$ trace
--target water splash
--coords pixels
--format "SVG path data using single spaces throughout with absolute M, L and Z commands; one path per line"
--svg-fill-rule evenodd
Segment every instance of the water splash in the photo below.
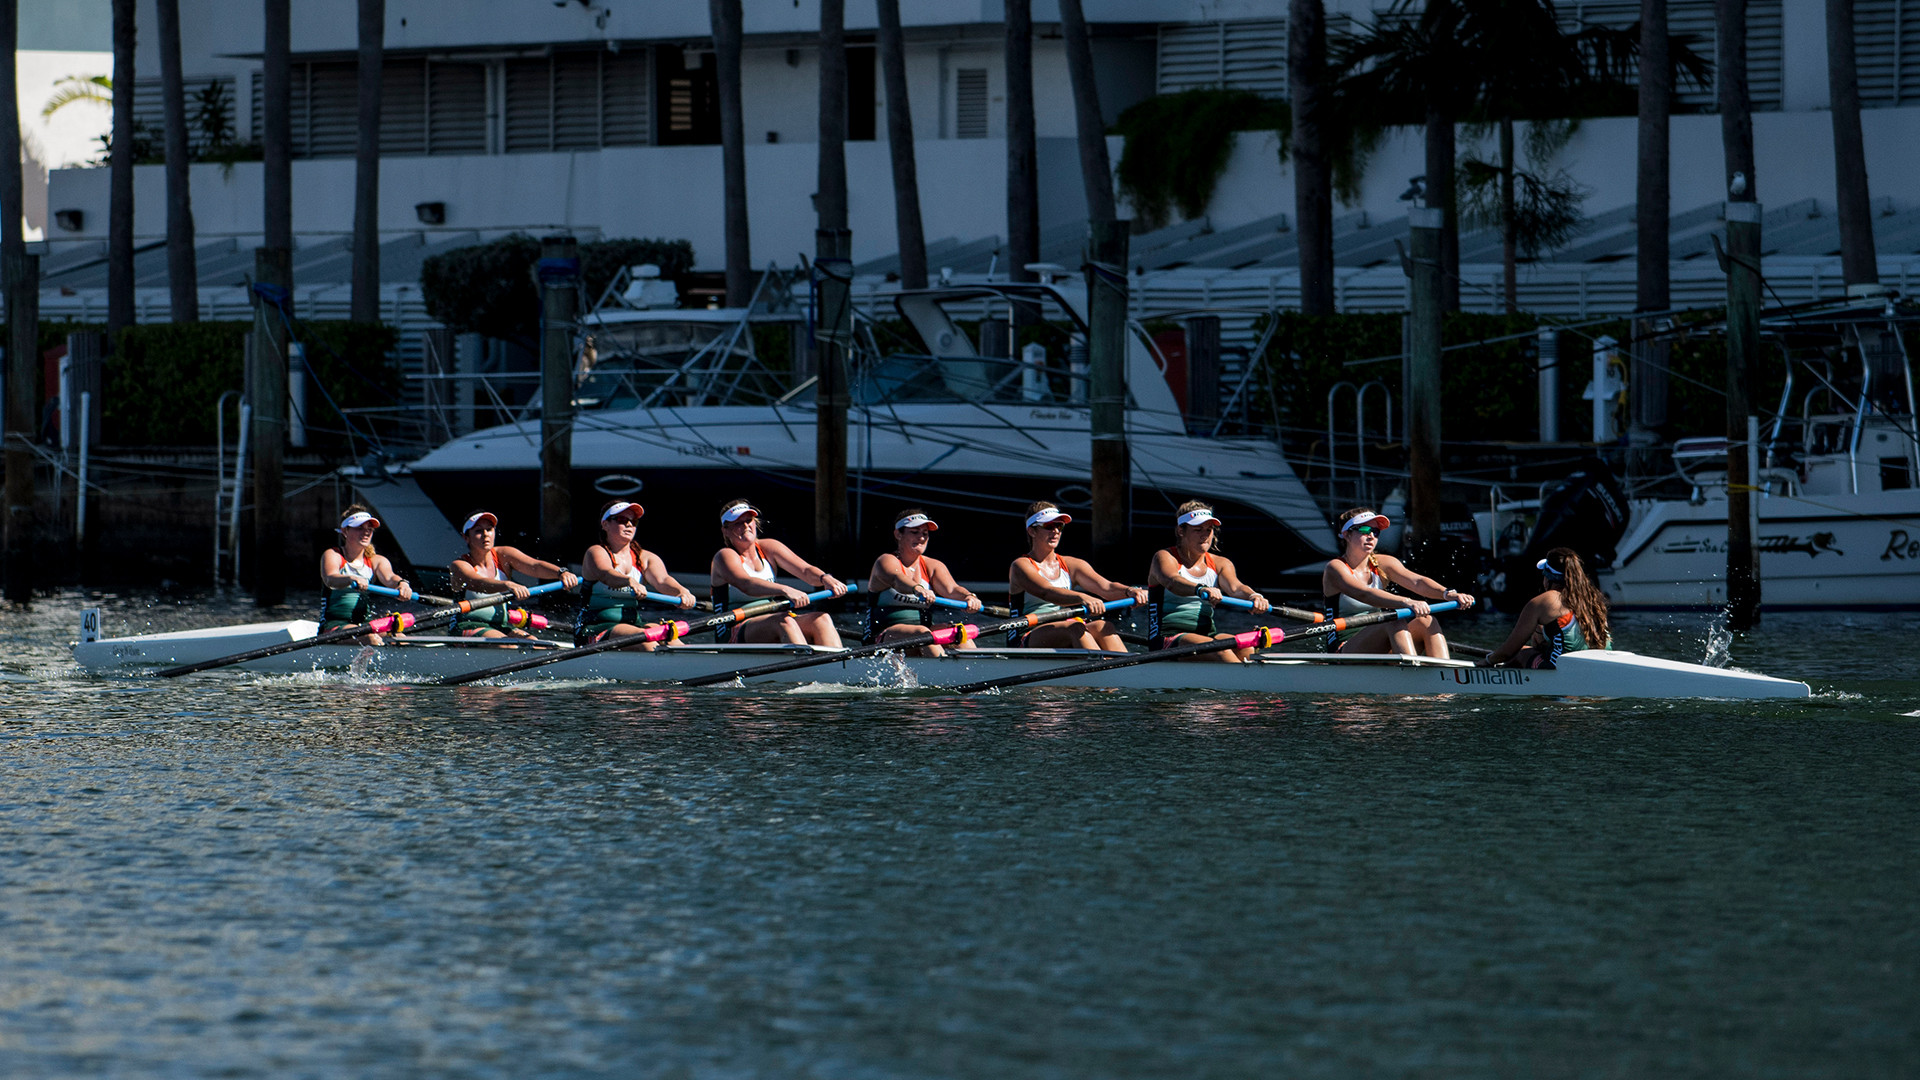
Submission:
M 1730 650 L 1734 635 L 1727 627 L 1726 615 L 1722 612 L 1708 626 L 1705 645 L 1705 654 L 1701 662 L 1705 666 L 1717 668 L 1726 668 L 1730 661 Z

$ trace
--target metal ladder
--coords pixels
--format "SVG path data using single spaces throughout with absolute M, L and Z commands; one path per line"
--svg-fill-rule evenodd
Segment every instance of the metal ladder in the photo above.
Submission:
M 222 394 L 216 404 L 216 479 L 214 501 L 213 545 L 215 582 L 238 581 L 240 573 L 240 517 L 243 506 L 247 463 L 247 448 L 252 406 L 238 392 L 230 390 Z M 225 409 L 228 399 L 240 397 L 238 431 L 236 435 L 234 459 L 231 474 L 227 468 L 227 447 L 225 435 Z

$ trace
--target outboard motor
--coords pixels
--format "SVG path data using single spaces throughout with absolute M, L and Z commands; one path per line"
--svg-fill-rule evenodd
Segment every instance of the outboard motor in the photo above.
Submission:
M 1620 483 L 1603 461 L 1589 457 L 1544 498 L 1533 530 L 1520 554 L 1502 561 L 1495 582 L 1495 600 L 1502 611 L 1515 612 L 1538 592 L 1539 574 L 1534 566 L 1552 548 L 1566 547 L 1578 552 L 1592 572 L 1610 566 L 1617 555 L 1617 544 L 1624 535 L 1630 521 L 1630 506 Z

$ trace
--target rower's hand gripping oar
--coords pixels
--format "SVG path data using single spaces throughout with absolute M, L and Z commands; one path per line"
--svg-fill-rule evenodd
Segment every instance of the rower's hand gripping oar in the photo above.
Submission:
M 1085 604 L 1034 613 L 986 625 L 957 624 L 890 641 L 827 653 L 816 653 L 731 671 L 716 673 L 680 680 L 678 685 L 703 686 L 864 657 L 887 651 L 901 651 L 931 644 L 946 646 L 977 639 L 984 635 L 1019 627 L 1029 628 L 1083 616 Z M 1106 611 L 1119 610 L 1135 603 L 1131 598 L 1105 602 Z
M 408 614 L 388 615 L 360 624 L 302 639 L 282 643 L 210 660 L 168 668 L 155 673 L 158 677 L 171 678 L 199 671 L 222 667 L 320 645 L 334 643 L 376 633 L 402 632 L 457 619 L 460 615 L 502 604 L 515 598 L 510 594 L 498 594 L 459 602 L 452 607 L 439 610 L 418 618 Z M 530 590 L 529 595 L 554 591 L 562 584 L 554 582 Z
M 969 694 L 991 689 L 1048 681 L 1117 668 L 1243 648 L 1267 649 L 1289 638 L 1307 638 L 1383 622 L 1415 618 L 1412 608 L 1401 608 L 1346 618 L 1338 618 L 1290 632 L 1276 628 L 1261 628 L 1217 640 L 1144 653 L 1117 655 L 1084 663 L 956 686 L 955 692 Z M 1431 613 L 1457 609 L 1461 605 L 1456 600 L 1429 605 Z
M 616 637 L 610 636 L 588 645 L 526 657 L 495 667 L 443 677 L 435 685 L 460 685 L 609 650 L 630 647 L 650 642 L 674 642 L 697 630 L 732 625 L 753 617 L 785 611 L 793 606 L 794 601 L 784 598 L 767 598 L 690 622 L 666 621 L 645 626 L 640 633 Z M 824 600 L 836 595 L 833 589 L 823 589 L 806 595 L 809 602 Z M 849 583 L 845 588 L 846 595 L 856 592 L 857 586 Z

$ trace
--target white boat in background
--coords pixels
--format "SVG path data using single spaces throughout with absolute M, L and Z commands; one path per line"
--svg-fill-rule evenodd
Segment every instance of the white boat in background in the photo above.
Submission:
M 848 419 L 848 484 L 856 537 L 865 545 L 883 545 L 897 507 L 923 505 L 942 521 L 940 554 L 962 579 L 997 579 L 1024 542 L 1019 523 L 1030 501 L 1048 498 L 1073 511 L 1090 506 L 1091 445 L 1083 351 L 1086 328 L 1083 290 L 1051 284 L 960 284 L 884 297 L 889 319 L 856 319 L 857 354 Z M 805 314 L 788 303 L 758 303 L 748 310 L 603 307 L 583 320 L 577 367 L 571 498 L 578 544 L 595 535 L 598 507 L 609 498 L 628 498 L 701 521 L 728 496 L 752 498 L 777 537 L 811 533 L 815 445 L 811 379 L 796 384 L 782 359 L 758 355 L 756 329 L 776 325 L 804 334 Z M 1133 518 L 1141 562 L 1166 537 L 1173 507 L 1190 497 L 1211 500 L 1238 544 L 1271 565 L 1290 566 L 1324 555 L 1331 540 L 1325 516 L 1274 439 L 1221 422 L 1201 425 L 1181 407 L 1152 342 L 1137 324 L 1129 336 L 1127 425 L 1133 476 Z M 504 542 L 524 542 L 539 522 L 538 404 L 528 404 L 515 420 L 452 438 L 391 476 L 355 482 L 415 564 L 435 565 L 454 552 L 448 522 L 485 507 L 501 516 Z M 705 566 L 715 540 L 705 523 L 697 528 L 649 528 L 643 542 L 677 569 Z M 974 337 L 991 329 L 1005 342 L 1015 308 L 1025 345 L 1016 359 L 986 355 Z M 1254 384 L 1241 377 L 1228 414 L 1247 413 Z M 576 549 L 541 552 L 566 561 Z
M 1870 305 L 1769 319 L 1764 326 L 1788 356 L 1788 372 L 1776 416 L 1761 426 L 1761 445 L 1753 448 L 1762 605 L 1770 609 L 1920 609 L 1920 445 L 1915 436 L 1915 397 L 1910 359 L 1900 332 L 1914 319 L 1896 315 L 1892 302 L 1876 300 Z M 1724 605 L 1727 528 L 1726 439 L 1682 439 L 1674 448 L 1675 465 L 1692 489 L 1688 500 L 1633 500 L 1630 527 L 1618 545 L 1618 558 L 1598 579 L 1613 606 L 1624 609 L 1698 608 Z
M 1811 696 L 1807 683 L 1614 651 L 1592 651 L 1565 655 L 1556 670 L 1481 668 L 1465 661 L 1384 655 L 1352 656 L 1276 651 L 1244 664 L 1172 661 L 1112 669 L 1043 685 L 1087 688 L 1267 695 L 1642 698 L 1799 699 Z M 942 659 L 885 654 L 773 674 L 746 684 L 748 688 L 789 689 L 800 683 L 901 690 L 944 687 L 1041 671 L 1113 654 L 1072 650 L 983 648 L 957 651 Z M 275 673 L 344 672 L 363 678 L 396 681 L 428 681 L 505 664 L 528 647 L 503 639 L 409 636 L 392 646 L 320 645 L 237 665 L 244 670 Z M 655 684 L 734 670 L 810 652 L 832 652 L 809 646 L 681 644 L 651 653 L 611 650 L 524 671 L 509 678 L 518 683 L 584 680 Z M 132 673 L 203 661 L 315 636 L 319 625 L 309 619 L 89 641 L 86 622 L 74 658 L 90 671 Z

